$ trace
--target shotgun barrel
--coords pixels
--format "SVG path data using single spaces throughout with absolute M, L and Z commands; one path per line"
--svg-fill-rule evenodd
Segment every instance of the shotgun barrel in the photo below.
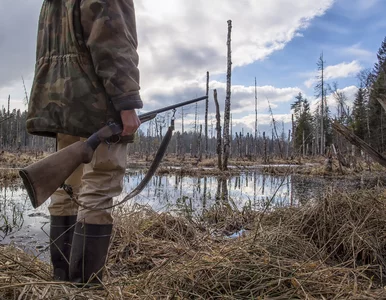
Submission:
M 152 119 L 156 117 L 157 115 L 158 114 L 164 112 L 181 107 L 187 105 L 204 100 L 208 98 L 208 96 L 201 96 L 203 97 L 196 98 L 182 102 L 178 103 L 165 107 L 139 115 L 138 117 L 142 123 L 143 123 Z

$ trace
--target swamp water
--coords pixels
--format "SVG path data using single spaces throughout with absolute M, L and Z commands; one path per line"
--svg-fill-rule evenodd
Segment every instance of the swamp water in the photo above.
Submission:
M 250 171 L 225 179 L 220 179 L 211 176 L 199 177 L 182 176 L 173 174 L 154 176 L 141 194 L 127 202 L 124 206 L 136 204 L 147 205 L 160 212 L 166 211 L 187 216 L 191 218 L 199 217 L 203 211 L 220 201 L 229 205 L 234 209 L 241 210 L 245 207 L 256 210 L 262 210 L 268 206 L 270 208 L 301 205 L 322 193 L 327 187 L 342 186 L 342 182 L 320 178 L 314 178 L 294 175 L 282 176 L 263 175 L 257 171 Z M 48 201 L 37 209 L 33 209 L 25 189 L 21 187 L 0 187 L 0 244 L 13 244 L 37 256 L 43 260 L 49 260 L 49 226 Z M 140 170 L 129 170 L 124 179 L 124 191 L 116 200 L 122 200 L 130 191 L 136 187 L 144 176 L 144 172 Z M 352 184 L 353 187 L 359 187 L 358 182 Z

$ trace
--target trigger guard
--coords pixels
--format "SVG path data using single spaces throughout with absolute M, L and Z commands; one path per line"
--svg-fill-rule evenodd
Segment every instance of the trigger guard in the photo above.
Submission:
M 106 144 L 110 145 L 112 144 L 116 144 L 120 142 L 121 138 L 119 135 L 112 135 L 112 136 L 105 140 Z

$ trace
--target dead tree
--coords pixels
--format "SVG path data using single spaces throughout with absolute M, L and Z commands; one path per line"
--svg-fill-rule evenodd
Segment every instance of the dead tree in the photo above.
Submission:
M 184 109 L 185 108 L 181 107 L 181 133 L 184 134 Z
M 198 146 L 197 145 L 198 151 L 197 160 L 198 162 L 202 161 L 202 145 L 201 147 L 202 141 L 202 124 L 200 124 L 200 128 L 197 142 Z
M 222 153 L 221 148 L 222 140 L 221 135 L 222 137 L 221 128 L 221 123 L 220 110 L 218 101 L 217 96 L 217 91 L 218 90 L 214 89 L 214 99 L 216 110 L 216 121 L 217 141 L 217 145 L 216 150 L 218 158 L 218 167 L 221 171 L 223 167 L 222 162 Z
M 272 137 L 272 143 L 274 143 L 274 135 L 273 133 L 275 133 L 276 138 L 278 142 L 279 151 L 280 153 L 280 157 L 283 158 L 283 153 L 281 145 L 280 139 L 277 132 L 276 122 L 274 118 L 272 110 L 270 104 L 269 100 L 268 99 L 269 111 L 271 115 L 273 127 Z
M 241 141 L 241 134 L 240 132 L 240 137 L 237 132 L 235 134 L 236 136 L 237 150 L 239 158 L 242 158 Z
M 209 100 L 209 73 L 207 70 L 206 85 L 206 95 L 207 97 L 205 105 L 205 130 L 204 128 L 205 134 L 205 155 L 207 158 L 208 154 L 208 118 Z
M 223 153 L 224 157 L 223 162 L 223 170 L 228 170 L 228 162 L 230 151 L 230 133 L 229 135 L 230 127 L 230 110 L 231 102 L 230 104 L 231 98 L 231 67 L 232 63 L 231 58 L 231 37 L 232 21 L 228 20 L 228 25 L 227 48 L 227 75 L 226 94 L 224 114 L 224 127 L 223 132 L 224 130 L 223 136 L 224 134 Z
M 321 111 L 320 118 L 320 154 L 324 156 L 325 148 L 325 135 L 324 126 L 325 128 L 324 120 L 327 103 L 325 103 L 326 90 L 325 85 L 325 77 L 324 73 L 325 69 L 325 62 L 323 58 L 323 53 L 321 53 L 320 57 L 317 63 L 318 70 L 319 72 L 317 77 L 318 81 L 316 87 L 315 85 L 316 97 L 321 97 L 321 101 L 320 110 Z
M 22 80 L 24 89 L 25 97 L 25 102 L 28 107 L 29 101 L 29 100 L 26 87 L 25 84 L 23 76 L 22 75 Z
M 264 149 L 263 154 L 264 159 L 264 163 L 267 163 L 268 162 L 267 153 L 267 141 L 265 132 L 263 132 Z
M 255 126 L 254 143 L 254 154 L 256 159 L 257 157 L 257 140 L 258 126 L 258 122 L 257 115 L 258 111 L 257 94 L 257 85 L 256 76 L 255 78 Z

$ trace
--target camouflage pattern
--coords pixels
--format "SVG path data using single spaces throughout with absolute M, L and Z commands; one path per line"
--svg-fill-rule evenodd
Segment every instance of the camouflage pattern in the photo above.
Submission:
M 139 93 L 139 79 L 136 26 L 133 0 L 44 0 L 39 20 L 38 31 L 35 75 L 30 98 L 27 125 L 28 133 L 47 136 L 55 136 L 59 133 L 82 137 L 87 137 L 99 129 L 109 120 L 121 122 L 119 111 L 142 108 L 142 103 Z

